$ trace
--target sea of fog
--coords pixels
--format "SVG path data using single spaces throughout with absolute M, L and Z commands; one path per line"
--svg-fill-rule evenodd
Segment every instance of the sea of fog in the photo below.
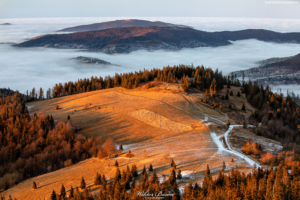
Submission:
M 14 47 L 10 44 L 0 44 L 0 88 L 6 87 L 23 92 L 30 90 L 34 87 L 47 89 L 57 83 L 77 80 L 79 78 L 88 78 L 92 76 L 98 76 L 114 75 L 116 72 L 121 73 L 142 70 L 142 69 L 161 68 L 168 65 L 188 64 L 201 65 L 215 69 L 217 68 L 222 71 L 224 75 L 237 70 L 246 69 L 257 66 L 256 62 L 265 59 L 273 57 L 282 57 L 295 55 L 300 53 L 300 44 L 281 44 L 261 42 L 256 40 L 244 40 L 234 42 L 229 46 L 213 48 L 209 47 L 204 48 L 186 49 L 174 52 L 158 51 L 151 52 L 142 50 L 133 52 L 129 54 L 109 55 L 101 53 L 80 51 L 76 50 L 68 50 L 44 48 L 18 48 Z M 109 18 L 45 18 L 23 19 L 0 19 L 0 24 L 5 23 L 10 23 L 13 25 L 5 26 L 0 26 L 0 43 L 5 43 L 9 42 L 18 43 L 39 35 L 54 33 L 60 29 L 73 26 L 114 20 L 123 18 Z M 196 29 L 208 31 L 237 30 L 251 28 L 261 28 L 281 32 L 300 32 L 300 21 L 291 19 L 247 19 L 225 18 L 147 18 L 143 17 L 138 19 L 144 19 L 154 21 L 161 21 L 192 26 Z M 72 59 L 78 56 L 85 56 L 99 58 L 117 65 L 113 66 L 81 64 Z M 299 86 L 295 85 L 272 87 L 275 89 L 280 88 L 300 94 Z

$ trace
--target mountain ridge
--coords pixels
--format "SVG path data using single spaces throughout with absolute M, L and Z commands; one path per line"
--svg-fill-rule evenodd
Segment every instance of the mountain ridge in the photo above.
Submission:
M 136 26 L 137 27 L 155 26 L 158 27 L 176 27 L 187 28 L 191 28 L 191 27 L 183 25 L 179 25 L 157 21 L 152 22 L 152 21 L 134 19 L 130 19 L 128 20 L 119 20 L 104 22 L 100 23 L 96 23 L 85 25 L 81 25 L 62 29 L 57 31 L 58 32 L 78 32 L 93 31 L 107 29 L 111 28 L 130 27 Z

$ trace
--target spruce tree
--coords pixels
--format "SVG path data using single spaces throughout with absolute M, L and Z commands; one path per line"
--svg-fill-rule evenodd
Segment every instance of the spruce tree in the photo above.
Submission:
M 208 163 L 207 166 L 205 173 L 205 177 L 206 176 L 210 175 L 210 169 Z
M 64 198 L 65 200 L 66 192 L 64 185 L 62 184 L 60 192 L 60 196 L 63 200 Z
M 142 172 L 143 176 L 146 172 L 145 164 Z
M 170 186 L 171 186 L 175 183 L 173 182 L 176 182 L 176 174 L 173 168 L 170 176 L 168 180 Z
M 83 176 L 80 183 L 80 188 L 83 189 L 87 188 L 86 187 L 86 184 Z
M 173 193 L 172 200 L 180 200 L 180 195 L 177 183 L 175 182 L 174 181 L 173 188 Z
M 123 150 L 122 142 L 119 146 L 119 149 L 122 150 Z
M 151 184 L 158 183 L 158 178 L 155 171 L 154 169 L 153 174 L 150 181 Z
M 88 200 L 90 195 L 89 196 L 89 192 L 87 188 L 86 187 L 83 193 L 83 198 L 84 200 Z
M 70 120 L 70 116 L 68 115 L 67 119 Z
M 151 163 L 150 162 L 149 171 L 153 171 L 153 168 Z
M 70 192 L 69 198 L 70 196 L 71 198 L 74 197 L 74 189 L 71 185 Z
M 38 189 L 37 188 L 36 182 L 33 182 L 32 184 L 32 188 L 34 189 Z
M 245 111 L 245 105 L 243 103 L 242 108 L 242 110 Z
M 102 186 L 105 182 L 106 185 L 107 180 L 106 182 L 106 178 L 104 174 L 103 175 L 101 181 Z
M 101 183 L 101 175 L 100 175 L 97 173 L 94 180 L 94 185 L 100 185 Z
M 119 169 L 120 168 L 117 168 L 116 173 L 114 179 L 114 183 L 115 183 L 121 179 L 121 173 Z
M 224 172 L 226 168 L 225 161 L 223 161 L 222 168 L 222 172 Z
M 56 200 L 56 194 L 54 190 L 53 190 L 50 197 L 51 200 Z
M 180 168 L 177 174 L 177 179 L 180 180 L 182 179 L 181 169 Z
M 227 93 L 226 92 L 225 99 L 225 100 L 229 100 L 229 97 Z
M 116 160 L 114 165 L 115 167 L 119 167 L 118 161 Z

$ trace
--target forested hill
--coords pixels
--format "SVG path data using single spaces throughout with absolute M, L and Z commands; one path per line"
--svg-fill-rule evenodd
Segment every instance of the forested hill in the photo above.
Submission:
M 183 48 L 191 48 L 209 46 L 222 46 L 232 44 L 226 40 L 216 38 L 210 35 L 210 33 L 189 28 L 167 27 L 123 27 L 121 28 L 116 28 L 97 31 L 80 32 L 68 34 L 57 34 L 40 36 L 26 42 L 24 42 L 15 46 L 23 47 L 44 46 L 58 48 L 74 48 L 87 49 L 95 51 L 100 51 L 106 53 L 128 53 L 132 51 L 141 49 L 154 50 L 164 49 L 165 50 L 177 50 Z
M 61 32 L 78 32 L 91 31 L 107 29 L 112 28 L 126 27 L 130 27 L 134 26 L 139 27 L 153 26 L 160 27 L 177 27 L 188 28 L 188 26 L 172 24 L 158 21 L 153 22 L 145 20 L 130 19 L 128 20 L 119 20 L 104 22 L 100 23 L 96 23 L 87 25 L 83 25 L 72 27 L 66 28 L 58 31 Z
M 300 43 L 300 33 L 296 32 L 290 33 L 282 33 L 261 29 L 245 29 L 247 30 L 234 31 L 230 31 L 214 32 L 210 34 L 214 35 L 216 38 L 233 41 L 251 39 L 256 39 L 260 41 L 270 42 L 281 43 Z
M 201 31 L 190 28 L 170 27 L 160 27 L 148 26 L 146 27 L 130 27 L 112 28 L 103 30 L 95 31 L 79 32 L 67 34 L 55 34 L 38 36 L 30 40 L 16 45 L 19 47 L 49 47 L 56 48 L 79 49 L 88 49 L 92 51 L 99 51 L 105 53 L 128 53 L 139 49 L 154 50 L 178 50 L 184 48 L 209 47 L 217 47 L 231 44 L 230 40 L 256 39 L 261 41 L 283 43 L 300 43 L 300 33 L 279 33 L 266 30 L 257 30 L 251 29 L 239 31 L 209 32 Z
M 237 75 L 237 77 L 241 77 L 243 73 L 249 78 L 265 85 L 272 85 L 293 84 L 299 84 L 300 82 L 300 54 L 299 54 L 297 55 L 296 55 L 281 61 L 275 62 L 258 67 L 245 70 L 238 71 L 233 73 Z

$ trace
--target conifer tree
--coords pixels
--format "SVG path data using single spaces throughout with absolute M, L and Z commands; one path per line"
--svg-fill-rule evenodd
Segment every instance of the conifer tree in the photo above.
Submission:
M 155 170 L 153 170 L 153 174 L 150 181 L 151 184 L 158 183 L 158 178 L 156 173 Z
M 119 165 L 116 159 L 114 166 L 117 167 L 119 167 Z
M 57 198 L 56 199 L 56 194 L 54 190 L 53 190 L 50 197 L 51 200 L 56 200 Z
M 90 195 L 89 196 L 89 192 L 87 188 L 86 187 L 83 193 L 83 198 L 84 200 L 88 200 Z
M 142 172 L 143 176 L 146 172 L 145 164 Z
M 74 189 L 71 185 L 70 192 L 69 198 L 70 196 L 71 198 L 74 197 Z
M 245 105 L 243 103 L 242 107 L 242 111 L 245 111 Z
M 205 177 L 206 176 L 210 175 L 210 169 L 208 163 L 207 166 L 205 173 Z
M 115 183 L 121 179 L 121 173 L 119 169 L 120 168 L 117 168 L 116 173 L 114 179 L 114 183 Z
M 176 170 L 176 165 L 173 159 L 172 160 L 170 164 L 172 168 L 173 167 L 174 169 L 174 165 Z
M 133 177 L 137 177 L 138 176 L 137 169 L 136 165 L 134 163 L 132 166 L 131 173 Z
M 168 180 L 168 181 L 171 186 L 175 183 L 173 182 L 176 182 L 176 174 L 173 168 L 170 176 Z
M 66 192 L 64 185 L 62 184 L 60 192 L 60 196 L 63 200 L 64 198 L 65 200 Z
M 173 188 L 173 193 L 172 200 L 180 200 L 180 195 L 177 183 L 175 182 L 174 181 Z
M 101 183 L 101 175 L 100 175 L 97 173 L 94 180 L 94 185 L 100 185 Z
M 225 100 L 229 100 L 229 97 L 227 93 L 226 92 L 225 99 Z
M 83 176 L 80 183 L 80 188 L 83 189 L 87 188 L 86 187 L 86 184 Z
M 119 146 L 119 149 L 122 150 L 123 150 L 122 142 Z
M 37 189 L 37 187 L 36 182 L 33 182 L 32 187 L 33 189 Z
M 102 185 L 107 182 L 106 179 L 105 175 L 103 173 L 102 177 L 101 182 Z
M 224 162 L 223 160 L 222 168 L 222 172 L 224 172 L 226 168 L 225 160 Z
M 153 171 L 153 168 L 151 163 L 150 162 L 149 171 Z
M 132 184 L 132 188 L 135 188 L 136 186 L 135 176 L 134 178 L 133 176 Z
M 180 180 L 182 179 L 181 169 L 180 168 L 177 174 L 177 179 Z

